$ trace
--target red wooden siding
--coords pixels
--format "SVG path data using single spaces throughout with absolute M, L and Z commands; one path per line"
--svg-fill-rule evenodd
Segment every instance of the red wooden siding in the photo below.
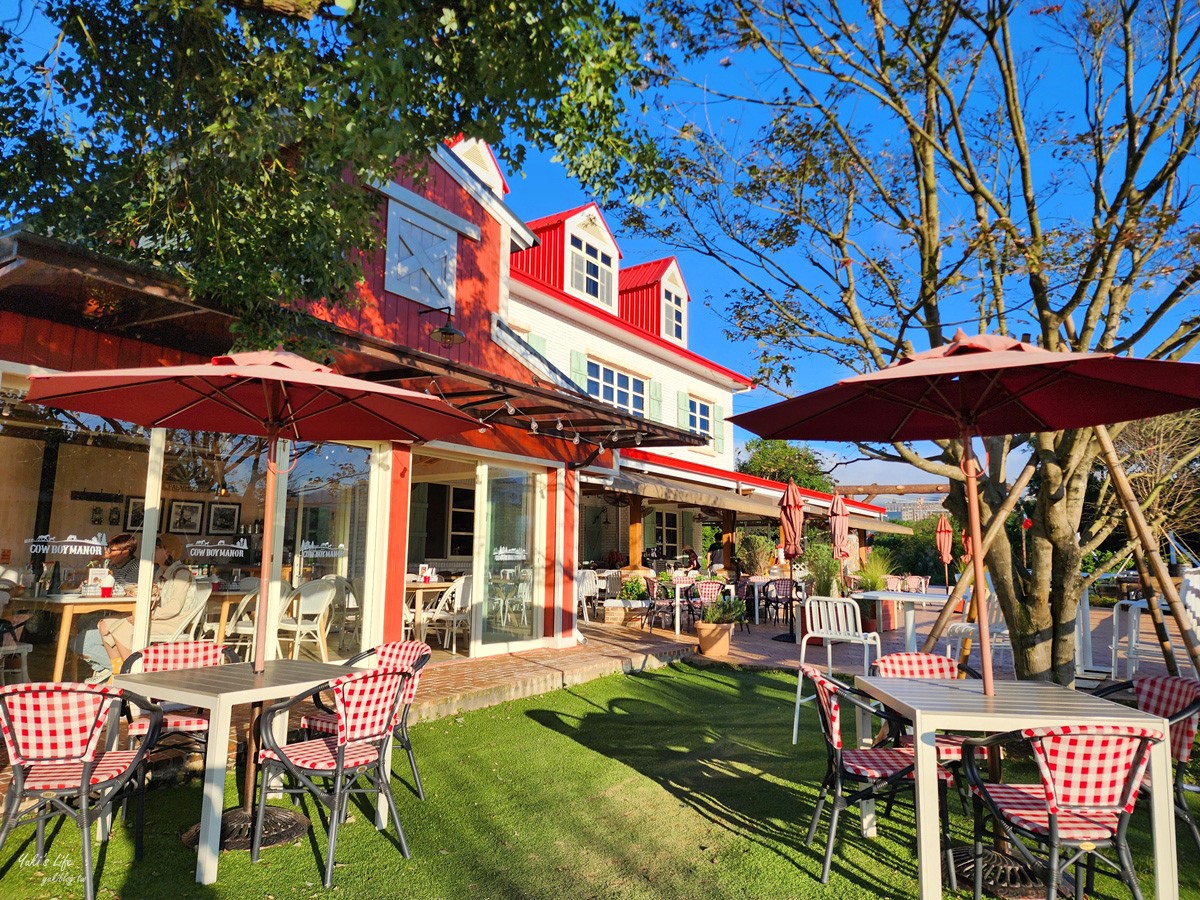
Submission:
M 206 361 L 204 356 L 164 348 L 130 338 L 123 338 L 72 325 L 57 323 L 12 312 L 0 312 L 0 358 L 26 365 L 69 371 L 75 371 L 99 368 L 117 368 L 176 365 Z
M 623 291 L 619 295 L 619 317 L 633 326 L 656 336 L 661 336 L 661 313 L 662 307 L 661 292 L 661 283 L 657 281 Z
M 542 283 L 563 291 L 565 287 L 564 268 L 565 264 L 564 243 L 565 225 L 560 220 L 533 230 L 540 243 L 535 247 L 511 254 L 511 270 L 523 272 Z

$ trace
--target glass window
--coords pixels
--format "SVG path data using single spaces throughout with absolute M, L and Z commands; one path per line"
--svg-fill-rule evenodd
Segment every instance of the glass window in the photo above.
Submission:
M 544 592 L 535 547 L 535 498 L 536 478 L 532 473 L 495 467 L 488 467 L 488 515 L 485 556 L 485 603 L 482 614 L 482 643 L 504 643 L 535 638 L 541 635 L 541 598 Z
M 475 514 L 475 489 L 455 487 L 450 490 L 450 513 L 449 556 L 471 557 L 473 553 Z
M 613 289 L 614 281 L 613 262 L 610 254 L 585 241 L 575 234 L 570 239 L 570 285 L 573 290 L 596 300 L 607 307 L 613 307 L 614 295 Z
M 671 340 L 683 343 L 685 339 L 685 301 L 683 296 L 675 293 L 668 289 L 664 289 L 663 298 L 663 336 Z
M 655 512 L 655 545 L 660 551 L 663 557 L 670 559 L 679 556 L 678 523 L 678 514 L 674 512 Z
M 589 359 L 587 366 L 587 379 L 586 390 L 589 395 L 600 399 L 604 402 L 638 416 L 645 416 L 646 402 L 646 384 L 645 380 Z
M 711 403 L 693 398 L 689 398 L 689 428 L 691 432 L 708 436 L 712 435 L 712 423 Z

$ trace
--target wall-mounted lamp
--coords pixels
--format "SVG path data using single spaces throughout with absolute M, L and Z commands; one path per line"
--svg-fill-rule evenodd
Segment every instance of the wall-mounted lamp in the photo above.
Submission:
M 466 335 L 451 324 L 452 312 L 449 306 L 433 308 L 423 310 L 418 313 L 418 317 L 435 312 L 445 312 L 446 320 L 443 325 L 431 331 L 429 335 L 432 340 L 446 347 L 463 343 L 466 339 Z

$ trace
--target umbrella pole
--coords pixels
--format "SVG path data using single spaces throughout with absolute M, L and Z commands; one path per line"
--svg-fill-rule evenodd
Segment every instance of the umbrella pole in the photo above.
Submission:
M 1159 552 L 1157 543 L 1152 537 L 1139 505 L 1132 491 L 1106 426 L 1094 426 L 1094 432 L 1111 475 L 1117 494 L 1125 508 L 1128 517 L 1134 526 L 1152 573 L 1159 583 L 1159 587 L 1178 625 L 1191 662 L 1196 671 L 1200 673 L 1200 648 L 1194 628 L 1190 621 Z
M 964 448 L 963 463 L 966 485 L 969 526 L 974 550 L 972 559 L 974 574 L 973 599 L 976 605 L 984 696 L 994 696 L 991 650 L 986 601 L 987 597 L 983 561 L 983 546 L 981 530 L 977 479 L 978 474 L 969 431 L 963 427 L 962 439 Z

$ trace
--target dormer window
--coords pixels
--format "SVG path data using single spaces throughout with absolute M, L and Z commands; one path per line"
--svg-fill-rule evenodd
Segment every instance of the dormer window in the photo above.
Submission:
M 573 290 L 583 296 L 592 298 L 605 307 L 610 308 L 614 306 L 614 286 L 615 282 L 612 255 L 573 234 L 570 238 L 570 285 Z
M 682 295 L 668 288 L 664 288 L 663 293 L 662 337 L 682 344 L 686 343 L 685 298 Z

